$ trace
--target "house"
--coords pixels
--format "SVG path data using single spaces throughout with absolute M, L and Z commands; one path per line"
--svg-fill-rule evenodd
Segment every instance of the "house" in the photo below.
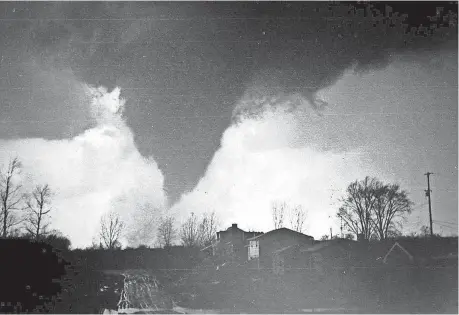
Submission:
M 435 237 L 433 238 L 402 238 L 392 242 L 390 248 L 385 253 L 383 257 L 382 262 L 387 265 L 457 265 L 458 261 L 458 237 Z
M 248 239 L 248 246 L 247 260 L 257 260 L 257 264 L 261 267 L 266 268 L 276 268 L 279 266 L 284 265 L 284 254 L 289 250 L 298 250 L 299 247 L 307 247 L 312 246 L 314 242 L 314 238 L 299 232 L 297 232 L 287 228 L 280 228 Z M 279 270 L 280 274 L 283 271 Z
M 227 257 L 231 256 L 233 259 L 242 260 L 246 259 L 245 247 L 246 248 L 248 244 L 248 239 L 264 234 L 260 232 L 245 231 L 239 228 L 237 224 L 233 223 L 228 229 L 217 232 L 217 240 L 210 246 L 213 250 L 213 255 Z

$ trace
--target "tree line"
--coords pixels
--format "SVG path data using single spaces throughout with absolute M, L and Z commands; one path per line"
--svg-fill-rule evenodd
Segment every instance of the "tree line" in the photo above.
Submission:
M 52 204 L 54 194 L 49 184 L 38 184 L 30 191 L 25 191 L 20 179 L 22 164 L 18 157 L 13 157 L 0 170 L 0 200 L 1 204 L 0 219 L 0 238 L 25 238 L 37 240 L 50 240 L 54 242 L 60 238 L 66 248 L 70 248 L 70 241 L 63 236 L 58 230 L 50 229 L 50 215 L 53 209 Z M 157 247 L 170 247 L 178 241 L 184 246 L 188 247 L 199 246 L 206 246 L 214 241 L 218 225 L 218 221 L 215 212 L 206 213 L 199 217 L 192 213 L 188 219 L 178 228 L 173 216 L 160 217 L 157 229 Z M 126 226 L 118 212 L 111 211 L 101 217 L 96 239 L 99 241 L 91 247 L 112 249 L 121 247 L 121 240 Z
M 22 165 L 19 159 L 16 157 L 9 160 L 6 166 L 0 169 L 0 193 L 1 209 L 0 216 L 1 228 L 1 237 L 3 238 L 23 236 L 27 236 L 33 239 L 37 240 L 50 235 L 59 235 L 58 231 L 49 229 L 49 215 L 52 210 L 51 204 L 53 195 L 52 191 L 48 184 L 36 185 L 30 192 L 25 192 L 19 178 L 21 171 Z
M 396 236 L 401 235 L 402 224 L 406 221 L 406 216 L 412 212 L 413 203 L 408 197 L 408 193 L 397 184 L 384 183 L 376 178 L 367 176 L 362 180 L 357 180 L 349 184 L 336 215 L 341 221 L 342 225 L 346 232 L 346 238 L 353 239 L 354 235 L 364 239 L 378 239 L 382 240 Z M 52 207 L 53 192 L 49 184 L 35 185 L 31 191 L 25 192 L 19 180 L 22 164 L 16 156 L 10 160 L 7 165 L 0 170 L 0 197 L 1 201 L 0 224 L 0 234 L 2 238 L 25 236 L 36 240 L 51 235 L 60 235 L 58 231 L 50 229 L 50 214 Z M 186 247 L 208 246 L 215 240 L 219 222 L 215 212 L 209 212 L 198 216 L 193 213 L 179 226 L 173 216 L 166 216 L 159 218 L 156 233 L 156 246 L 166 248 L 178 243 Z M 307 217 L 306 212 L 301 205 L 290 205 L 285 202 L 272 202 L 271 211 L 274 228 L 288 227 L 303 234 Z M 115 212 L 110 212 L 101 217 L 98 236 L 99 242 L 92 247 L 113 249 L 121 247 L 120 241 L 123 236 L 125 225 L 120 216 Z M 321 238 L 327 239 L 328 235 Z
M 159 218 L 156 233 L 156 247 L 165 248 L 169 248 L 174 245 L 179 244 L 185 247 L 202 247 L 210 245 L 216 239 L 216 235 L 219 224 L 215 212 L 203 213 L 200 217 L 193 213 L 179 226 L 174 216 L 164 216 Z M 102 217 L 100 223 L 99 244 L 94 244 L 93 247 L 112 249 L 121 247 L 120 239 L 121 239 L 125 225 L 118 214 L 114 212 L 110 212 Z

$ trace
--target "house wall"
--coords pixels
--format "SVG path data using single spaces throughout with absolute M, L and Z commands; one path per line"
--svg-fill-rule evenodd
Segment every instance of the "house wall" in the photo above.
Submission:
M 263 267 L 271 268 L 273 264 L 273 260 L 274 252 L 278 250 L 283 249 L 290 246 L 295 247 L 305 247 L 313 245 L 313 238 L 306 235 L 302 234 L 286 229 L 279 229 L 266 234 L 259 238 L 259 253 L 260 265 Z M 288 250 L 281 254 L 284 257 L 291 255 L 292 251 Z M 289 257 L 285 260 L 288 261 Z
M 313 237 L 308 238 L 306 235 L 302 235 L 292 231 L 280 229 L 282 230 L 274 231 L 259 238 L 260 246 L 260 256 L 271 256 L 274 251 L 284 248 L 288 246 L 297 245 L 308 246 L 312 246 L 313 242 Z
M 236 259 L 247 260 L 247 250 L 246 245 L 248 245 L 247 238 L 255 236 L 261 233 L 257 232 L 246 232 L 239 228 L 234 224 L 226 230 L 217 233 L 217 238 L 219 241 L 219 245 L 217 246 L 216 253 L 218 255 L 230 255 Z

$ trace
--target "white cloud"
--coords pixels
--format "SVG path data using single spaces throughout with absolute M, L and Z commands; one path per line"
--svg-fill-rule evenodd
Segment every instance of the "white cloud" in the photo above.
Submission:
M 164 178 L 155 161 L 151 158 L 143 157 L 136 148 L 133 135 L 121 115 L 124 105 L 119 88 L 109 92 L 103 88 L 95 89 L 87 86 L 86 91 L 92 99 L 91 112 L 98 125 L 71 139 L 56 140 L 34 139 L 0 140 L 0 164 L 6 162 L 9 157 L 18 155 L 23 164 L 22 178 L 26 189 L 30 189 L 34 184 L 47 182 L 56 193 L 51 225 L 70 237 L 74 246 L 88 246 L 97 231 L 100 218 L 106 212 L 112 210 L 118 211 L 126 220 L 131 233 L 142 228 L 143 220 L 135 220 L 138 214 L 144 215 L 145 209 L 164 208 L 167 202 L 163 187 Z M 144 243 L 154 240 L 137 238 L 134 245 L 140 242 Z M 153 237 L 145 234 L 145 238 Z
M 268 231 L 273 228 L 271 213 L 271 203 L 277 201 L 285 201 L 292 205 L 301 204 L 308 213 L 305 232 L 317 238 L 329 232 L 330 226 L 334 226 L 334 231 L 338 233 L 335 216 L 337 208 L 337 200 L 350 182 L 366 175 L 379 175 L 370 170 L 359 150 L 347 151 L 335 148 L 332 141 L 324 148 L 325 138 L 331 134 L 323 132 L 324 120 L 315 114 L 306 100 L 295 96 L 278 99 L 253 99 L 258 116 L 245 116 L 226 130 L 221 141 L 221 147 L 215 154 L 205 174 L 193 191 L 183 195 L 179 202 L 171 209 L 183 216 L 192 211 L 196 213 L 216 210 L 224 229 L 232 223 L 238 223 L 242 228 Z M 242 107 L 248 108 L 250 100 L 244 98 Z M 262 102 L 263 109 L 259 109 Z

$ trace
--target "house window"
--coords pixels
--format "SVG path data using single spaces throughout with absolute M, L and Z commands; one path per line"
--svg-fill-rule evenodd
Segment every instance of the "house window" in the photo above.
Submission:
M 250 241 L 248 249 L 248 260 L 250 260 L 255 259 L 259 257 L 259 241 L 257 240 L 253 240 L 251 241 Z

